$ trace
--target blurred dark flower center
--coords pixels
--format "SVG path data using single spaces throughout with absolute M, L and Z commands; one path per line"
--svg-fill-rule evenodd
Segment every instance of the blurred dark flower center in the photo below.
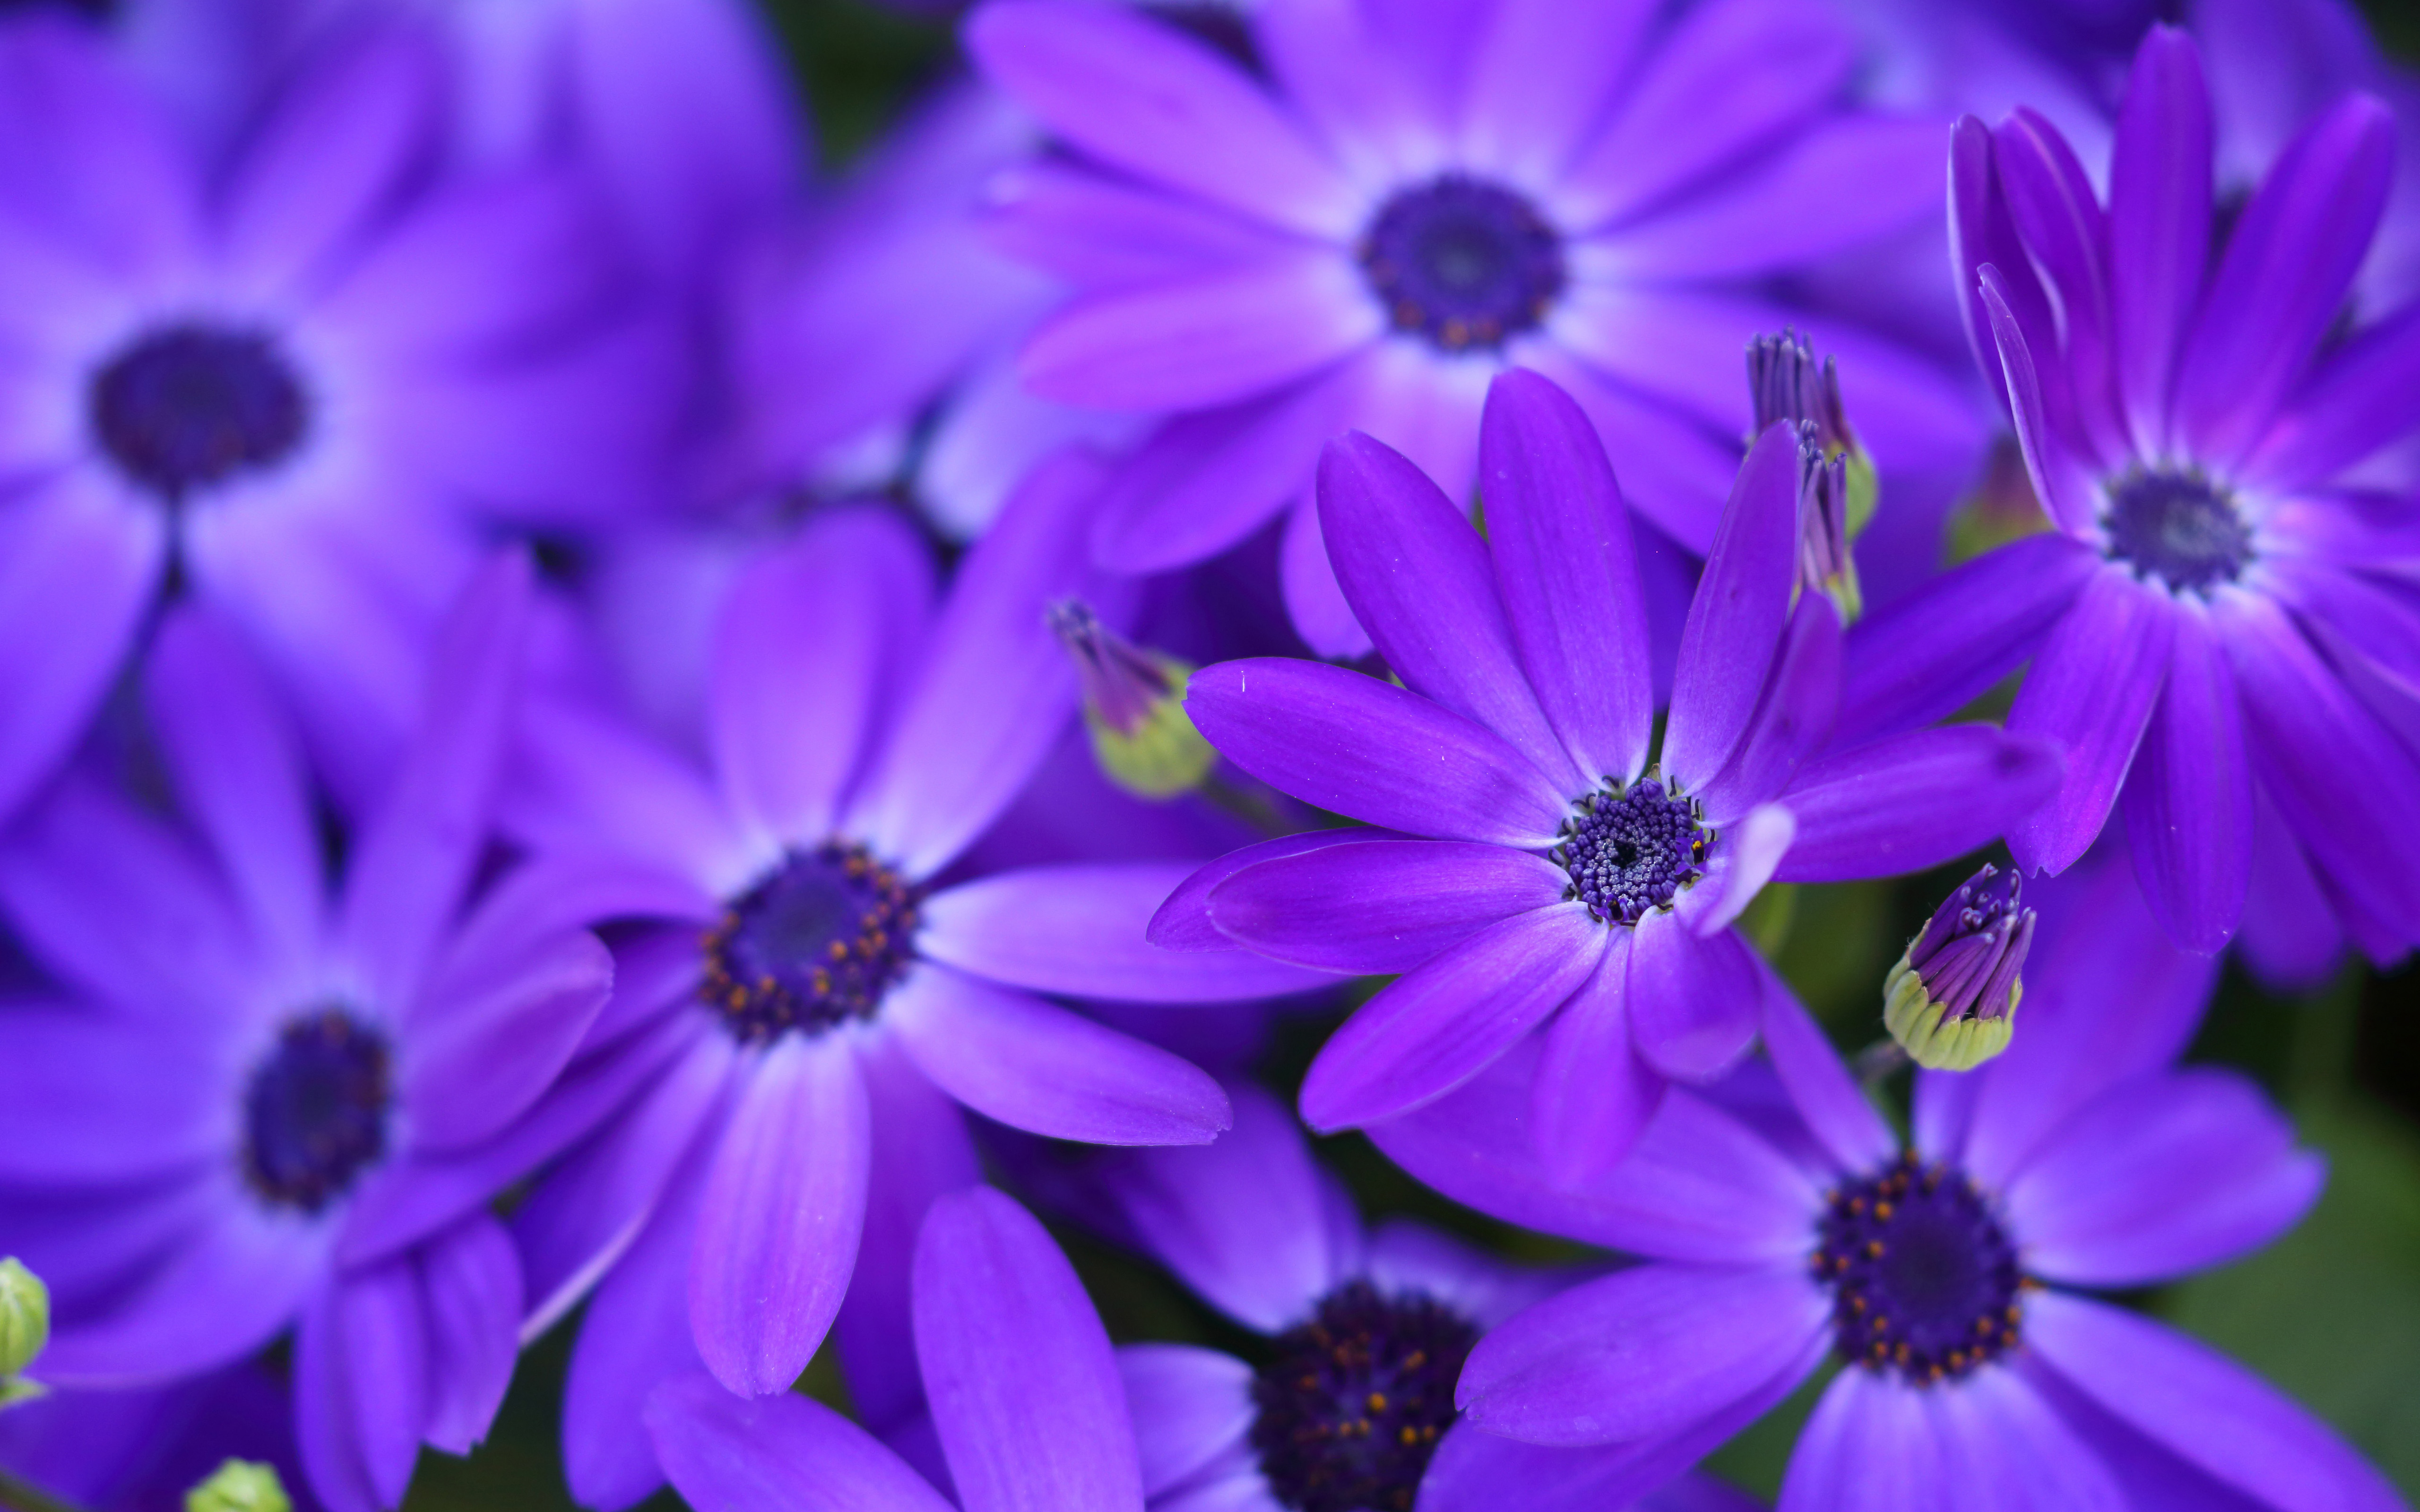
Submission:
M 1271 1492 L 1295 1512 L 1409 1512 L 1437 1441 L 1455 1417 L 1453 1387 L 1479 1333 L 1470 1321 L 1422 1293 L 1383 1295 L 1366 1281 L 1355 1280 L 1323 1297 L 1311 1318 L 1276 1338 L 1273 1356 L 1255 1377 L 1252 1391 L 1258 1412 L 1250 1436 Z
M 336 1008 L 329 1008 L 291 1020 L 282 1029 L 275 1048 L 254 1071 L 245 1095 L 243 1165 L 248 1183 L 271 1203 L 315 1213 L 348 1191 L 360 1172 L 384 1155 L 392 1094 L 389 1050 L 382 1033 Z
M 1508 190 L 1457 174 L 1399 192 L 1382 207 L 1362 239 L 1358 255 L 1369 283 L 1398 329 L 1424 335 L 1446 350 L 1497 347 L 1512 335 L 1537 327 L 1564 285 L 1565 272 L 1559 239 L 1528 201 Z
M 1588 796 L 1579 816 L 1564 822 L 1561 843 L 1549 854 L 1572 877 L 1565 897 L 1583 902 L 1597 919 L 1635 926 L 1650 910 L 1669 909 L 1678 894 L 1700 877 L 1715 833 L 1703 825 L 1699 804 L 1670 790 L 1651 776 L 1621 791 L 1608 790 Z
M 2208 593 L 2218 583 L 2233 581 L 2252 556 L 2252 532 L 2227 493 L 2196 473 L 2164 471 L 2131 474 L 2112 485 L 2102 522 L 2108 540 L 2108 556 L 2130 565 L 2138 578 L 2155 578 L 2174 592 Z
M 305 437 L 310 418 L 304 390 L 278 345 L 266 332 L 181 322 L 147 332 L 120 351 L 94 375 L 87 396 L 91 424 L 104 450 L 131 480 L 171 501 L 249 471 L 268 470 L 290 455 Z
M 734 902 L 706 938 L 701 998 L 721 1013 L 729 1032 L 745 1043 L 769 1042 L 790 1029 L 814 1035 L 851 1019 L 870 1019 L 908 964 L 923 891 L 858 846 L 828 842 L 811 852 L 795 852 Z
M 1834 1288 L 1835 1348 L 1843 1358 L 1874 1370 L 1894 1369 L 1913 1383 L 1926 1384 L 1964 1375 L 2016 1345 L 2021 1317 L 2017 1299 L 2025 1283 L 2009 1240 L 1983 1197 L 1962 1173 L 1941 1167 L 1924 1168 L 1912 1152 L 1878 1174 L 1846 1183 L 1834 1193 L 1821 1223 L 1813 1268 Z

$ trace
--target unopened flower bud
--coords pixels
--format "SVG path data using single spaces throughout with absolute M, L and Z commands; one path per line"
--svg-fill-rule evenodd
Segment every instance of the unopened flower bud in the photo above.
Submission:
M 1185 663 L 1133 645 L 1101 625 L 1087 605 L 1071 600 L 1051 607 L 1049 625 L 1076 661 L 1084 697 L 1084 718 L 1096 761 L 1112 780 L 1128 791 L 1156 800 L 1171 797 L 1198 787 L 1216 761 L 1216 752 L 1200 734 L 1184 710 L 1184 693 L 1191 669 Z
M 1844 625 L 1854 623 L 1862 611 L 1862 600 L 1848 517 L 1847 457 L 1824 453 L 1816 439 L 1816 428 L 1811 422 L 1800 424 L 1797 591 L 1816 590 L 1831 597 Z
M 49 1339 L 50 1304 L 46 1285 L 14 1257 L 0 1257 L 0 1408 L 41 1394 L 41 1388 L 31 1381 L 20 1381 L 17 1376 L 43 1350 Z
M 2014 1012 L 2022 996 L 2021 968 L 2033 938 L 2036 915 L 2019 905 L 2020 877 L 2013 872 L 2003 873 L 1988 864 L 1943 902 L 1891 971 L 1885 983 L 1885 1018 L 1890 1033 L 1918 1065 L 1934 1070 L 1967 1071 L 2000 1054 L 2011 1040 Z
M 1836 361 L 1826 358 L 1819 366 L 1808 346 L 1787 328 L 1777 335 L 1753 337 L 1746 351 L 1755 435 L 1778 422 L 1797 426 L 1804 450 L 1810 447 L 1823 467 L 1815 470 L 1802 459 L 1800 588 L 1816 587 L 1833 596 L 1845 623 L 1856 619 L 1862 606 L 1851 545 L 1871 520 L 1878 501 L 1878 474 L 1845 417 Z M 1820 501 L 1809 499 L 1809 483 L 1825 491 Z
M 290 1512 L 291 1504 L 273 1467 L 267 1464 L 229 1458 L 210 1476 L 189 1490 L 185 1498 L 186 1512 Z

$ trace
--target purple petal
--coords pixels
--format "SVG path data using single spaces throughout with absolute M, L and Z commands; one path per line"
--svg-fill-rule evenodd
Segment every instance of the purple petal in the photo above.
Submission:
M 1778 1506 L 1795 1512 L 1851 1507 L 1860 1512 L 1919 1512 L 1937 1504 L 1943 1486 L 1956 1484 L 1954 1468 L 1944 1462 L 1935 1394 L 1890 1375 L 1852 1367 L 1841 1372 L 1825 1391 L 1803 1431 L 1785 1475 Z
M 2178 428 L 2204 458 L 2233 460 L 2255 444 L 2336 316 L 2383 211 L 2391 177 L 2395 130 L 2393 114 L 2374 97 L 2353 94 L 2312 122 L 2281 155 L 2237 221 L 2178 364 Z
M 0 1012 L 0 1030 L 20 1077 L 8 1098 L 0 1099 L 0 1178 L 42 1186 L 123 1183 L 201 1166 L 232 1156 L 225 1092 L 220 1067 L 228 1057 L 206 1027 L 171 1018 L 158 1025 L 131 1025 L 88 1009 L 12 1004 Z
M 690 1259 L 689 1307 L 699 1352 L 717 1380 L 734 1392 L 765 1395 L 787 1390 L 822 1342 L 848 1284 L 865 1209 L 869 1132 L 865 1093 L 854 1057 L 843 1045 L 818 1044 L 792 1034 L 771 1046 L 748 1076 L 709 1174 Z
M 2109 261 L 2114 350 L 2121 393 L 2137 440 L 2155 453 L 2167 447 L 2167 409 L 2176 356 L 2199 295 L 2211 245 L 2212 128 L 2210 99 L 2195 46 L 2182 32 L 2155 25 L 2138 48 L 2119 116 L 2110 174 Z
M 1199 1347 L 1164 1344 L 1137 1344 L 1119 1348 L 1116 1359 L 1137 1443 L 1144 1494 L 1156 1500 L 1225 1455 L 1245 1449 L 1258 1409 L 1252 1397 L 1253 1367 L 1229 1354 Z
M 1769 968 L 1761 968 L 1762 991 L 1761 1025 L 1767 1053 L 1797 1112 L 1814 1136 L 1843 1171 L 1875 1169 L 1888 1163 L 1899 1151 L 1899 1139 L 1868 1100 L 1833 1046 L 1785 983 Z
M 1726 826 L 1782 791 L 1798 768 L 1830 736 L 1839 701 L 1842 646 L 1838 615 L 1828 595 L 1807 592 L 1789 619 L 1757 705 L 1723 769 L 1698 790 L 1710 822 Z
M 931 594 L 931 567 L 924 549 L 894 513 L 858 505 L 818 516 L 792 545 L 752 562 L 731 590 L 719 626 L 708 702 L 716 766 L 738 817 L 777 842 L 815 842 L 831 833 L 843 796 L 869 742 L 881 691 L 905 674 L 908 650 L 923 625 Z
M 1297 636 L 1315 655 L 1339 661 L 1356 661 L 1369 655 L 1373 646 L 1343 594 L 1329 563 L 1318 510 L 1308 502 L 1296 504 L 1287 515 L 1280 549 L 1280 584 L 1287 615 Z
M 2067 768 L 2056 794 L 2009 834 L 2011 852 L 2025 871 L 2059 872 L 2073 863 L 2099 835 L 2131 765 L 2163 686 L 2181 612 L 2161 599 L 2156 590 L 2132 581 L 2120 571 L 2105 570 L 2087 582 L 2074 608 L 2051 635 L 2035 659 L 2007 720 L 2009 733 L 2049 737 L 2063 746 Z
M 2381 1475 L 2318 1420 L 2232 1362 L 2151 1320 L 2102 1304 L 2055 1291 L 2036 1292 L 2026 1304 L 2025 1339 L 2064 1381 L 2115 1416 L 2228 1487 L 2286 1512 L 2318 1512 L 2321 1508 L 2394 1508 L 2402 1503 Z
M 1528 683 L 1583 776 L 1630 780 L 1644 765 L 1652 719 L 1652 686 L 1644 612 L 1627 516 L 1604 443 L 1575 402 L 1551 382 L 1524 370 L 1501 374 L 1490 387 L 1481 430 L 1481 477 L 1497 583 Z
M 2129 453 L 2113 383 L 2108 288 L 2104 270 L 2110 230 L 2088 177 L 2065 138 L 2042 116 L 2022 105 L 1994 133 L 2001 192 L 2035 271 L 2042 277 L 2059 313 L 2055 347 L 2031 339 L 2024 343 L 2044 380 L 2041 393 L 2049 424 L 2043 439 L 2066 444 L 2107 466 Z
M 2242 463 L 2244 475 L 2285 494 L 2310 487 L 2364 460 L 2420 424 L 2409 408 L 2393 399 L 2420 381 L 2420 307 L 2407 307 L 2366 329 L 2330 352 L 2288 399 L 2256 448 Z
M 1598 372 L 1594 353 L 1587 363 L 1555 346 L 1524 354 L 1530 366 L 1572 395 L 1599 435 L 1613 439 L 1607 453 L 1619 451 L 1621 500 L 1634 524 L 1642 520 L 1695 555 L 1709 550 L 1717 529 L 1722 502 L 1737 471 L 1736 447 L 1715 440 L 1699 421 Z M 1645 574 L 1649 561 L 1672 556 L 1633 532 L 1631 557 L 1639 574 Z M 1674 642 L 1697 567 L 1690 562 L 1691 581 L 1682 589 L 1670 626 Z M 1622 654 L 1643 659 L 1652 674 L 1658 661 L 1654 655 L 1628 649 Z M 1643 606 L 1657 606 L 1641 577 L 1637 588 Z M 1545 699 L 1546 677 L 1532 668 L 1532 681 Z M 1513 606 L 1523 591 L 1506 583 L 1507 607 Z M 1590 656 L 1613 657 L 1613 649 L 1600 646 Z M 1610 609 L 1621 601 L 1615 595 L 1600 601 Z M 1499 553 L 1518 546 L 1509 541 L 1496 545 Z M 1611 670 L 1621 663 L 1607 658 L 1600 664 Z
M 1291 1113 L 1256 1087 L 1239 1083 L 1231 1088 L 1234 1127 L 1206 1148 L 1140 1151 L 1109 1167 L 1101 1180 L 1141 1246 L 1203 1300 L 1253 1331 L 1273 1335 L 1301 1320 L 1353 1266 L 1359 1234 L 1336 1234 L 1328 1219 L 1342 1193 L 1314 1159 Z
M 2071 533 L 2088 529 L 2092 514 L 2088 486 L 2082 475 L 2082 467 L 2056 428 L 2037 367 L 2037 361 L 2010 304 L 2010 290 L 1998 266 L 1986 265 L 1979 271 L 1980 300 L 1988 315 L 1996 349 L 1986 360 L 2002 377 L 2009 399 L 2012 418 L 2036 498 L 2055 523 Z
M 1654 8 L 1638 0 L 1602 5 L 1576 13 L 1550 0 L 1512 0 L 1485 10 L 1473 41 L 1464 104 L 1463 149 L 1491 172 L 1514 183 L 1550 182 L 1560 175 L 1598 125 L 1607 99 L 1615 99 L 1649 29 Z
M 1572 995 L 1593 971 L 1606 946 L 1606 928 L 1575 904 L 1557 903 L 1490 926 L 1394 982 L 1359 1009 L 1327 1041 L 1304 1079 L 1300 1103 L 1305 1120 L 1323 1133 L 1392 1118 L 1443 1096 L 1485 1069 Z
M 657 1387 L 645 1409 L 646 1432 L 666 1473 L 684 1500 L 703 1512 L 752 1512 L 779 1507 L 783 1512 L 950 1512 L 950 1504 L 878 1440 L 821 1403 L 795 1393 L 753 1399 L 735 1396 L 703 1376 L 692 1374 Z
M 1624 1159 L 1659 1107 L 1667 1085 L 1664 1075 L 1639 1057 L 1634 1045 L 1634 1014 L 1628 993 L 1632 931 L 1615 931 L 1591 980 L 1566 1003 L 1546 1030 L 1530 1090 L 1529 1126 L 1538 1159 L 1548 1179 L 1559 1184 L 1578 1186 L 1608 1173 Z
M 1022 485 L 985 540 L 965 559 L 931 639 L 927 659 L 843 825 L 914 876 L 929 876 L 954 856 L 1006 806 L 1055 744 L 1075 706 L 1076 680 L 1068 657 L 1045 623 L 1048 604 L 1082 592 L 1089 580 L 1079 519 L 1101 485 L 1099 467 L 1072 451 L 1045 463 Z
M 1267 258 L 1297 243 L 1266 224 L 1233 217 L 1219 208 L 1060 159 L 1043 156 L 997 168 L 983 188 L 985 217 L 980 246 L 996 250 L 1072 287 L 1130 286 Z M 967 90 L 1009 120 L 1001 135 L 1025 133 L 1029 118 L 996 92 L 974 85 Z M 921 281 L 910 290 L 929 301 L 932 288 Z M 955 239 L 968 239 L 954 225 Z
M 1135 1439 L 1109 1340 L 1072 1268 L 1037 1221 L 1005 1196 L 979 1187 L 937 1200 L 918 1243 L 913 1274 L 917 1353 L 960 1503 L 970 1512 L 1141 1512 L 1141 1481 Z
M 1824 757 L 1802 768 L 1784 797 L 1798 831 L 1774 875 L 1781 881 L 1836 881 L 1900 874 L 1934 866 L 1978 848 L 2034 810 L 2053 793 L 2063 768 L 2058 749 L 2048 741 L 2017 737 L 1983 725 L 1957 725 L 1891 736 Z
M 442 973 L 411 1020 L 411 1039 L 400 1068 L 404 1103 L 412 1119 L 415 1143 L 439 1152 L 457 1150 L 493 1136 L 528 1108 L 567 1065 L 613 990 L 613 957 L 594 935 L 582 933 L 531 942 L 507 973 Z
M 1864 619 L 1850 632 L 1846 645 L 1846 671 L 1838 725 L 1843 740 L 1861 739 L 1931 722 L 1972 702 L 2024 660 L 2039 638 L 2061 618 L 2099 562 L 2095 552 L 2059 533 L 2041 533 L 1999 548 L 1940 576 Z
M 374 1512 L 389 1504 L 370 1479 L 356 1441 L 346 1394 L 336 1307 L 337 1289 L 332 1286 L 320 1288 L 297 1330 L 293 1354 L 297 1448 L 314 1494 L 332 1512 Z
M 983 978 L 1040 993 L 1143 1002 L 1215 1002 L 1271 995 L 1328 985 L 1331 976 L 1237 950 L 1171 950 L 1147 941 L 1146 925 L 1192 869 L 1185 862 L 1043 865 L 992 875 L 943 890 L 923 903 L 918 947 L 923 955 Z
M 1795 435 L 1778 424 L 1761 435 L 1738 474 L 1685 626 L 1674 675 L 1674 694 L 1662 748 L 1664 768 L 1695 787 L 1719 772 L 1749 723 L 1791 609 L 1791 585 L 1795 568 L 1797 455 Z
M 1219 663 L 1194 673 L 1188 684 L 1185 706 L 1204 737 L 1244 770 L 1316 807 L 1412 833 L 1538 848 L 1552 844 L 1568 806 L 1550 781 L 1498 735 L 1417 695 L 1345 669 L 1275 657 Z
M 515 837 L 538 853 L 580 857 L 610 856 L 642 865 L 691 880 L 711 918 L 717 887 L 744 878 L 752 857 L 745 837 L 722 800 L 693 764 L 618 719 L 567 700 L 538 695 L 527 700 L 520 713 L 513 766 L 498 817 Z
M 1403 840 L 1334 845 L 1247 866 L 1218 885 L 1209 899 L 1209 917 L 1222 935 L 1267 956 L 1326 970 L 1389 974 L 1409 971 L 1491 923 L 1560 902 L 1570 879 L 1560 868 L 1532 854 L 1492 844 Z
M 1213 1080 L 1187 1061 L 1026 994 L 1004 989 L 936 964 L 926 964 L 893 989 L 883 1016 L 920 1070 L 945 1092 L 987 1118 L 1050 1137 L 1113 1145 L 1204 1144 L 1229 1125 L 1228 1101 Z
M 1401 453 L 1357 431 L 1328 444 L 1319 462 L 1316 503 L 1329 561 L 1346 599 L 1387 663 L 1410 689 L 1501 734 L 1533 764 L 1561 783 L 1586 782 L 1587 773 L 1575 772 L 1523 675 L 1484 545 L 1462 510 Z
M 1730 825 L 1707 868 L 1706 875 L 1680 898 L 1674 912 L 1692 932 L 1704 938 L 1730 928 L 1773 876 L 1795 841 L 1798 822 L 1791 810 L 1781 804 L 1766 803 L 1750 810 Z
M 2007 1490 L 1997 1506 L 2076 1508 L 2080 1512 L 2125 1512 L 2143 1504 L 2129 1501 L 2103 1462 L 2039 1391 L 2037 1381 L 2016 1370 L 1995 1369 L 1970 1373 L 1952 1390 L 1937 1394 L 1935 1423 L 1947 1462 L 1976 1483 Z
M 382 1507 L 400 1503 L 417 1459 L 420 1437 L 433 1404 L 428 1335 L 415 1267 L 400 1257 L 347 1273 L 331 1281 L 338 1388 L 346 1399 L 353 1449 Z
M 563 1400 L 561 1443 L 566 1485 L 580 1504 L 616 1511 L 644 1500 L 666 1478 L 645 1426 L 650 1395 L 663 1381 L 688 1376 L 705 1377 L 686 1304 L 692 1243 L 711 1149 L 694 1152 L 656 1212 L 590 1301 L 573 1349 Z M 713 1381 L 710 1390 L 732 1403 L 748 1402 Z
M 485 1437 L 504 1398 L 518 1353 L 523 1297 L 520 1268 L 509 1239 L 497 1220 L 481 1213 L 421 1250 L 416 1256 L 428 1335 L 432 1400 L 424 1435 L 429 1444 L 452 1454 L 466 1454 Z
M 2214 951 L 2226 945 L 2242 915 L 2249 879 L 2252 841 L 2252 784 L 2233 682 L 2210 626 L 2200 615 L 2178 614 L 2165 682 L 2122 795 L 2128 843 L 2146 901 L 2170 938 L 2191 950 Z
M 2058 1282 L 2102 1288 L 2153 1285 L 2229 1260 L 2273 1240 L 2301 1219 L 2319 1196 L 2325 1170 L 2319 1157 L 2295 1149 L 2293 1130 L 2251 1083 L 2230 1072 L 2198 1068 L 2133 1086 L 2082 1111 L 2027 1158 L 2003 1197 L 2012 1230 L 2023 1235 L 2029 1272 Z
M 1635 929 L 1627 988 L 1635 1043 L 1639 1057 L 1666 1076 L 1697 1083 L 1712 1081 L 1745 1054 L 1756 1035 L 1761 992 L 1756 961 L 1732 931 L 1702 938 L 1675 918 L 1651 915 Z
M 1534 1444 L 1573 1445 L 1634 1442 L 1682 1430 L 1753 1392 L 1799 1356 L 1829 1319 L 1830 1299 L 1799 1267 L 1726 1271 L 1651 1264 L 1578 1286 L 1537 1304 L 1491 1332 L 1473 1350 L 1457 1387 L 1457 1398 L 1473 1427 Z
M 1308 831 L 1245 846 L 1199 868 L 1175 888 L 1154 915 L 1146 932 L 1150 942 L 1169 949 L 1222 951 L 1234 944 L 1214 925 L 1210 916 L 1210 898 L 1215 889 L 1245 869 L 1266 861 L 1299 856 L 1334 845 L 1398 841 L 1405 838 L 1392 831 L 1355 826 Z
M 2288 831 L 2268 797 L 2256 792 L 2249 863 L 2250 878 L 2237 947 L 2246 966 L 2267 985 L 2303 992 L 2316 991 L 2334 974 L 2345 948 L 2345 932 L 2335 918 L 2335 906 L 2321 889 L 2302 846 Z
M 966 44 L 984 71 L 1071 144 L 1106 162 L 1289 230 L 1343 233 L 1357 199 L 1350 188 L 1253 81 L 1206 46 L 1154 20 L 1105 8 L 1045 0 L 999 0 L 979 11 L 967 26 Z

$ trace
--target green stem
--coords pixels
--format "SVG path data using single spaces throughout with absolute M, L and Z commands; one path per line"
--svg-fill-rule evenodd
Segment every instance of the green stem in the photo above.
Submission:
M 78 1505 L 50 1493 L 4 1469 L 0 1469 L 0 1506 L 14 1508 L 18 1512 L 85 1512 Z
M 2357 1044 L 2364 975 L 2358 966 L 2348 966 L 2326 990 L 2288 1010 L 2298 1014 L 2288 1051 L 2287 1092 L 2290 1103 L 2300 1112 L 2325 1111 L 2337 1103 L 2351 1082 Z

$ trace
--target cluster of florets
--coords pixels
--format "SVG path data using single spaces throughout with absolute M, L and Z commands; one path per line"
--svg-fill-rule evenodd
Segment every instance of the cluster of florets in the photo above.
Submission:
M 1366 1280 L 1355 1280 L 1323 1297 L 1313 1316 L 1274 1339 L 1271 1359 L 1256 1375 L 1251 1392 L 1259 1412 L 1249 1436 L 1274 1495 L 1297 1512 L 1409 1512 L 1441 1433 L 1455 1420 L 1454 1383 L 1479 1334 L 1471 1322 L 1429 1295 L 1383 1293 Z
M 700 998 L 719 1011 L 728 1031 L 744 1043 L 765 1043 L 791 1030 L 815 1035 L 848 1021 L 870 1019 L 910 962 L 923 891 L 858 845 L 829 841 L 813 851 L 795 853 L 734 901 L 704 938 Z
M 389 1048 L 383 1033 L 338 1007 L 327 1007 L 287 1021 L 271 1049 L 252 1072 L 244 1105 L 243 1172 L 248 1184 L 269 1203 L 314 1214 L 350 1188 L 359 1174 L 385 1153 L 392 1088 Z
M 1835 1349 L 1844 1360 L 1869 1369 L 1895 1371 L 1912 1383 L 1930 1384 L 1966 1374 L 2016 1346 L 2023 1314 L 2018 1298 L 2026 1283 L 2014 1250 L 1987 1201 L 1960 1172 L 1924 1165 L 1910 1151 L 1896 1165 L 1834 1190 L 1828 1197 L 1811 1263 L 1815 1275 L 1832 1288 Z
M 1401 192 L 1385 205 L 1364 233 L 1357 250 L 1363 273 L 1398 331 L 1423 335 L 1445 351 L 1497 347 L 1509 337 L 1539 326 L 1562 290 L 1566 279 L 1560 241 L 1553 228 L 1526 199 L 1510 190 L 1462 174 L 1451 174 Z
M 1647 777 L 1625 787 L 1614 782 L 1578 801 L 1578 814 L 1561 825 L 1562 841 L 1548 853 L 1572 877 L 1565 897 L 1584 903 L 1591 916 L 1602 921 L 1636 926 L 1649 912 L 1672 909 L 1679 894 L 1702 877 L 1716 833 L 1704 824 L 1701 802 L 1683 795 L 1678 781 L 1664 782 L 1652 768 Z

